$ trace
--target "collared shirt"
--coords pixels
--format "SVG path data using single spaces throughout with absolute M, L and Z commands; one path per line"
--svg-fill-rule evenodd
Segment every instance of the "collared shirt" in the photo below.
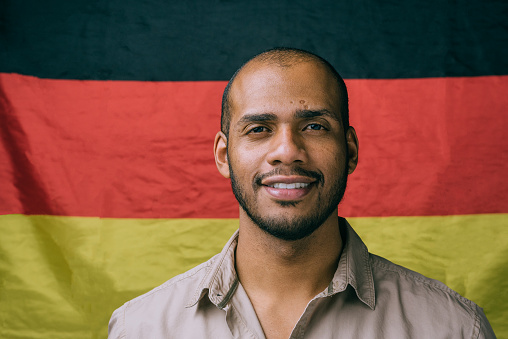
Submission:
M 481 308 L 439 282 L 428 278 L 369 253 L 365 245 L 347 222 L 341 218 L 341 233 L 346 239 L 336 272 L 328 287 L 311 300 L 292 331 L 290 338 L 433 338 L 495 338 L 493 331 Z M 189 271 L 175 277 L 151 291 L 128 302 L 114 312 L 109 323 L 109 339 L 124 338 L 265 338 L 264 334 L 253 307 L 236 274 L 234 261 L 238 235 L 238 230 L 218 255 Z

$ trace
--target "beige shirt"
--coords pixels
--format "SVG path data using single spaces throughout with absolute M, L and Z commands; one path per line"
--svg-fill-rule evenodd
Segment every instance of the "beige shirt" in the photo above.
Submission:
M 346 221 L 340 232 L 345 238 L 345 245 L 335 275 L 327 288 L 310 301 L 293 330 L 290 338 L 433 338 L 496 338 L 481 308 L 471 301 L 461 296 L 438 281 L 430 279 L 369 253 L 365 245 Z M 264 334 L 252 305 L 236 274 L 234 262 L 238 233 L 237 231 L 225 246 L 221 253 L 191 270 L 175 277 L 151 291 L 128 302 L 114 312 L 109 324 L 109 338 L 221 338 L 264 338 Z

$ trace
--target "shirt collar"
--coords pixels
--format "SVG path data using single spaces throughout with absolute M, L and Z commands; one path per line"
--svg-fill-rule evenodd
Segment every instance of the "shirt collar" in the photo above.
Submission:
M 373 310 L 375 306 L 375 296 L 374 281 L 367 247 L 345 219 L 340 218 L 339 223 L 343 239 L 344 245 L 337 269 L 332 280 L 329 285 L 328 289 L 324 292 L 326 297 L 344 291 L 348 284 L 352 286 L 356 292 L 357 297 Z M 211 260 L 210 266 L 206 269 L 206 273 L 195 292 L 192 296 L 187 307 L 195 306 L 207 293 L 210 301 L 215 305 L 221 309 L 225 307 L 233 295 L 239 283 L 235 268 L 235 250 L 237 245 L 238 235 L 238 229 L 230 239 L 221 252 L 216 256 L 215 260 Z
M 191 307 L 195 305 L 207 294 L 210 301 L 215 305 L 221 309 L 225 307 L 235 292 L 239 282 L 236 272 L 235 265 L 235 250 L 237 245 L 238 235 L 238 229 L 232 236 L 219 254 L 215 256 L 215 260 L 210 260 L 211 264 L 206 270 L 206 273 L 195 292 L 192 296 L 187 306 L 187 307 Z
M 361 301 L 372 309 L 375 307 L 375 293 L 374 282 L 369 252 L 366 246 L 350 225 L 345 219 L 340 218 L 339 223 L 344 245 L 337 269 L 325 295 L 332 295 L 345 290 L 348 284 L 353 287 L 357 296 Z

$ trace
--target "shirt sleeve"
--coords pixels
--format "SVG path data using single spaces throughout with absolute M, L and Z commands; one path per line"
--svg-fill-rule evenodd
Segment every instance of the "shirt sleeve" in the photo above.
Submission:
M 126 338 L 125 327 L 125 305 L 122 306 L 114 311 L 109 322 L 108 329 L 108 339 L 121 339 Z
M 478 306 L 477 307 L 477 314 L 479 318 L 479 327 L 478 336 L 474 338 L 483 339 L 496 339 L 496 336 L 490 324 L 483 311 L 483 309 Z

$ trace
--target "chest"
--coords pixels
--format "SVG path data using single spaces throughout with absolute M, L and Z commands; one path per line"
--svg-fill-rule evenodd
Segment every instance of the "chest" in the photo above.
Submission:
M 139 313 L 129 316 L 125 319 L 127 338 L 226 338 L 256 339 L 289 338 L 293 339 L 366 338 L 471 338 L 474 327 L 473 321 L 459 322 L 458 311 L 452 312 L 448 309 L 440 307 L 430 308 L 436 301 L 427 299 L 403 303 L 396 298 L 378 298 L 375 309 L 372 309 L 358 299 L 354 290 L 348 289 L 330 297 L 319 298 L 311 301 L 303 311 L 282 308 L 276 311 L 268 309 L 257 314 L 249 299 L 240 288 L 223 310 L 208 302 L 204 302 L 194 307 L 179 308 L 177 312 L 167 304 L 169 308 L 153 313 L 157 316 L 143 317 Z M 144 319 L 139 323 L 140 318 Z

